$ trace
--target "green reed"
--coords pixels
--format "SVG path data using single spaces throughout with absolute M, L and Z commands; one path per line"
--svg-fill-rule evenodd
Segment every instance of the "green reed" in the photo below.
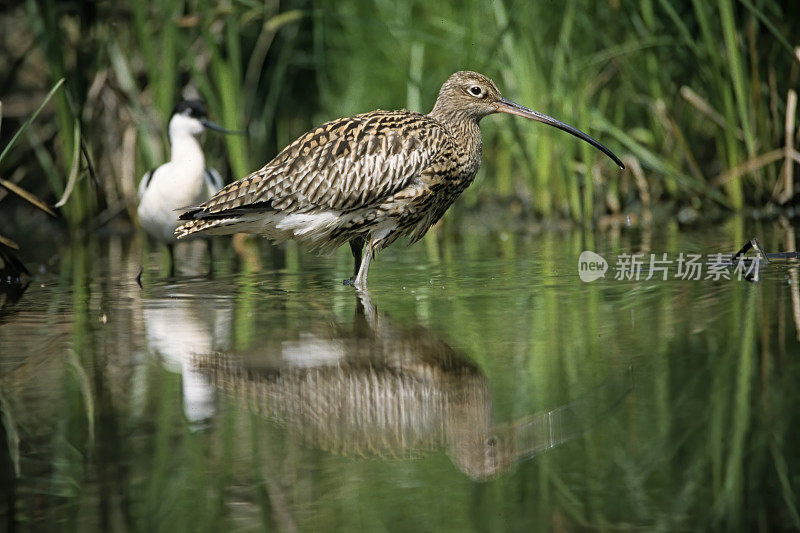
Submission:
M 0 165 L 12 152 L 21 135 L 24 133 L 29 134 L 28 129 L 37 118 L 47 104 L 63 85 L 64 78 L 56 82 L 42 102 L 38 106 L 31 116 L 26 119 L 4 147 L 0 153 Z M 9 190 L 22 198 L 32 205 L 53 216 L 55 216 L 53 209 L 46 203 L 18 185 L 2 178 L 2 184 L 3 188 Z M 75 137 L 74 140 L 75 143 L 79 142 L 80 133 L 76 123 Z M 71 171 L 69 182 L 74 182 L 76 172 Z M 73 163 L 80 153 L 76 150 L 74 150 Z M 0 124 L 2 121 L 2 110 L 0 107 Z M 55 175 L 52 171 L 48 176 Z
M 237 3 L 229 7 L 214 3 L 156 2 L 128 2 L 98 5 L 82 1 L 67 7 L 49 0 L 29 0 L 26 5 L 24 23 L 38 43 L 30 61 L 40 61 L 53 80 L 66 78 L 65 91 L 57 95 L 52 109 L 55 129 L 41 127 L 27 133 L 35 156 L 25 165 L 38 164 L 47 180 L 34 186 L 37 193 L 61 198 L 67 188 L 71 191 L 61 209 L 69 226 L 102 223 L 124 211 L 134 218 L 138 180 L 148 170 L 161 163 L 168 157 L 166 124 L 172 108 L 181 97 L 202 97 L 207 101 L 213 119 L 229 129 L 249 130 L 249 136 L 208 137 L 210 164 L 217 166 L 230 181 L 253 170 L 248 150 L 271 154 L 277 150 L 276 123 L 284 117 L 274 117 L 293 98 L 291 85 L 282 82 L 288 76 L 287 61 L 296 49 L 291 30 L 306 15 L 300 10 L 280 11 L 276 4 Z M 79 142 L 97 165 L 97 178 L 90 180 L 83 160 L 77 179 L 70 179 L 73 159 Z M 16 87 L 13 78 L 6 85 Z M 79 141 L 74 132 L 82 132 Z
M 221 168 L 229 181 L 258 168 L 288 142 L 317 122 L 377 108 L 407 107 L 427 112 L 442 81 L 456 69 L 482 70 L 497 81 L 506 96 L 586 130 L 621 156 L 637 160 L 645 180 L 618 169 L 599 152 L 562 132 L 505 116 L 484 120 L 484 169 L 460 205 L 475 208 L 491 198 L 519 201 L 525 213 L 544 218 L 568 218 L 588 225 L 605 215 L 640 211 L 644 202 L 659 202 L 706 211 L 735 210 L 781 200 L 780 157 L 757 159 L 782 147 L 787 91 L 796 84 L 799 69 L 792 48 L 799 22 L 788 6 L 775 0 L 699 2 L 569 0 L 556 10 L 550 3 L 505 0 L 453 2 L 350 0 L 334 3 L 315 0 L 278 3 L 186 1 L 59 4 L 51 0 L 28 0 L 24 13 L 42 63 L 53 81 L 65 76 L 67 89 L 56 98 L 53 110 L 57 132 L 34 128 L 31 139 L 48 182 L 39 184 L 58 199 L 65 189 L 75 147 L 75 121 L 90 156 L 98 161 L 97 184 L 82 171 L 63 210 L 71 226 L 135 211 L 138 177 L 166 158 L 166 122 L 172 107 L 185 89 L 206 99 L 213 118 L 228 128 L 248 130 L 248 136 L 208 137 L 206 144 L 211 163 Z
M 700 2 L 566 2 L 558 10 L 548 3 L 499 1 L 435 5 L 416 1 L 396 7 L 380 1 L 361 0 L 341 3 L 335 11 L 320 3 L 326 11 L 326 78 L 332 88 L 324 101 L 333 115 L 420 101 L 422 111 L 428 111 L 441 81 L 458 67 L 482 70 L 496 79 L 507 96 L 589 131 L 618 153 L 640 160 L 653 198 L 712 209 L 739 209 L 773 200 L 779 165 L 775 163 L 723 180 L 725 171 L 740 168 L 762 153 L 780 147 L 786 94 L 797 71 L 786 36 L 797 32 L 797 24 L 777 2 L 737 3 L 726 0 L 713 5 Z M 467 202 L 477 202 L 476 194 L 520 195 L 535 214 L 591 221 L 614 209 L 636 209 L 642 200 L 636 188 L 598 152 L 560 132 L 506 118 L 485 120 L 485 167 L 480 179 L 489 181 L 485 189 L 474 188 L 465 193 Z M 408 81 L 422 85 L 421 96 L 410 99 L 401 94 Z M 411 51 L 413 42 L 424 43 L 421 74 L 418 52 Z

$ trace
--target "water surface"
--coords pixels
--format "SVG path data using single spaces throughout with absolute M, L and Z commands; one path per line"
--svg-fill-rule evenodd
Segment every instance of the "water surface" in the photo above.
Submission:
M 504 232 L 475 227 L 381 253 L 370 272 L 370 292 L 359 296 L 340 282 L 352 268 L 348 251 L 318 258 L 293 246 L 274 248 L 264 241 L 218 242 L 212 277 L 200 243 L 179 252 L 181 275 L 168 279 L 162 253 L 133 236 L 117 236 L 32 251 L 34 277 L 17 301 L 5 299 L 0 318 L 0 376 L 3 416 L 3 514 L 28 529 L 175 530 L 510 530 L 598 528 L 688 529 L 798 527 L 800 379 L 798 266 L 781 262 L 762 268 L 759 282 L 674 279 L 674 264 L 667 279 L 614 280 L 614 262 L 620 253 L 709 253 L 734 251 L 753 235 L 771 252 L 792 249 L 795 239 L 791 225 L 754 225 L 736 219 L 712 229 L 687 231 L 666 223 L 657 230 L 596 234 L 576 230 Z M 578 278 L 578 255 L 592 249 L 612 263 L 606 277 L 586 284 Z M 142 289 L 133 279 L 143 263 Z

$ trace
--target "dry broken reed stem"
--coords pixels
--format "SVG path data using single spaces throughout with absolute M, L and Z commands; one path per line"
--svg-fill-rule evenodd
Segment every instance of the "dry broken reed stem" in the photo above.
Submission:
M 651 207 L 651 198 L 649 190 L 649 185 L 638 159 L 631 157 L 625 158 L 626 165 L 629 169 L 634 178 L 642 204 L 642 215 L 643 223 L 650 224 L 652 220 Z
M 779 160 L 786 154 L 784 148 L 779 148 L 755 157 L 721 173 L 712 182 L 712 187 L 717 187 L 741 176 L 755 171 L 764 166 Z M 790 155 L 793 160 L 800 163 L 800 152 L 793 150 Z
M 691 105 L 699 111 L 710 118 L 714 122 L 724 129 L 729 128 L 727 121 L 723 115 L 718 112 L 704 99 L 687 86 L 683 86 L 680 90 L 681 96 Z M 744 135 L 741 128 L 735 128 L 734 132 L 738 140 L 744 140 Z
M 674 118 L 667 112 L 666 107 L 662 99 L 655 104 L 655 109 L 658 115 L 665 127 L 672 135 L 683 153 L 688 165 L 692 176 L 700 182 L 704 181 L 703 175 L 697 160 L 691 150 L 690 146 Z
M 741 176 L 755 171 L 782 158 L 786 159 L 783 169 L 784 177 L 784 189 L 778 200 L 781 205 L 793 197 L 793 162 L 800 164 L 800 153 L 793 148 L 797 95 L 795 91 L 790 89 L 787 98 L 787 108 L 785 124 L 786 143 L 784 147 L 773 150 L 750 159 L 718 175 L 712 182 L 712 187 L 717 187 Z
M 779 204 L 783 204 L 790 200 L 794 194 L 793 185 L 793 147 L 795 124 L 795 120 L 797 101 L 797 94 L 794 90 L 790 89 L 787 96 L 787 108 L 785 120 L 785 141 L 784 154 L 785 160 L 783 170 L 783 180 L 784 186 L 783 191 L 778 199 Z
M 10 248 L 15 250 L 19 250 L 19 246 L 16 242 L 11 239 L 0 234 L 0 244 L 4 245 Z
M 10 181 L 0 178 L 0 186 L 22 198 L 38 208 L 54 217 L 58 215 L 44 202 L 26 190 Z

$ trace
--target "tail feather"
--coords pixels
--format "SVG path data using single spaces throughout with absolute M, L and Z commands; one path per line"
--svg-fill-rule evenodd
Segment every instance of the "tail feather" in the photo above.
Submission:
M 202 206 L 186 206 L 175 211 L 179 212 L 178 219 L 181 220 L 193 220 L 200 217 L 196 216 L 202 211 Z
M 240 221 L 239 213 L 234 210 L 222 212 L 209 212 L 204 209 L 204 204 L 197 206 L 188 206 L 179 210 L 181 212 L 177 219 L 188 221 L 176 228 L 174 233 L 178 239 L 184 238 L 191 234 L 202 231 L 218 229 L 215 233 L 235 233 L 235 231 L 220 231 L 223 227 L 227 227 L 235 224 Z
M 179 240 L 197 232 L 209 230 L 229 224 L 230 224 L 231 219 L 192 219 L 178 227 L 175 231 L 175 235 Z
M 273 211 L 240 213 L 236 209 L 220 213 L 210 213 L 200 210 L 191 210 L 180 216 L 187 221 L 176 229 L 175 234 L 179 239 L 187 237 L 195 233 L 202 232 L 213 234 L 255 233 L 264 235 L 276 243 L 294 239 L 313 249 L 323 252 L 329 251 L 347 242 L 352 236 L 346 231 L 341 231 L 339 226 L 344 222 L 341 218 L 342 213 L 335 211 L 327 211 L 315 213 L 285 213 Z

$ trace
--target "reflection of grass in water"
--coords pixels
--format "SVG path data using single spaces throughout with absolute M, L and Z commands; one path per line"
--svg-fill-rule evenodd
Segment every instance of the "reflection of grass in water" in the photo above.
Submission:
M 109 337 L 106 329 L 120 319 L 116 280 L 124 273 L 103 274 L 104 248 L 93 243 L 72 249 L 64 260 L 59 287 L 47 308 L 45 321 L 54 322 L 70 308 L 70 344 L 80 370 L 64 365 L 62 379 L 49 385 L 60 390 L 62 401 L 35 408 L 53 412 L 54 428 L 49 442 L 39 442 L 33 454 L 46 466 L 48 489 L 26 476 L 31 465 L 25 410 L 13 413 L 22 449 L 18 517 L 34 524 L 82 524 L 127 523 L 136 528 L 223 528 L 261 523 L 296 524 L 301 528 L 344 527 L 371 529 L 391 525 L 426 528 L 543 524 L 678 528 L 735 527 L 764 519 L 769 524 L 796 524 L 797 455 L 791 446 L 798 395 L 793 384 L 799 370 L 791 355 L 797 348 L 788 311 L 780 314 L 761 295 L 784 286 L 727 285 L 718 291 L 713 306 L 696 298 L 713 289 L 702 283 L 663 283 L 648 292 L 609 294 L 609 284 L 530 283 L 510 290 L 502 279 L 489 286 L 505 292 L 489 296 L 475 286 L 484 280 L 454 279 L 455 288 L 420 287 L 421 300 L 387 291 L 376 302 L 381 311 L 412 323 L 421 315 L 429 316 L 432 331 L 476 361 L 487 376 L 502 419 L 559 404 L 621 364 L 634 364 L 637 388 L 621 409 L 587 434 L 518 467 L 517 471 L 480 486 L 468 481 L 442 454 L 411 461 L 351 460 L 300 447 L 292 436 L 225 401 L 208 431 L 195 431 L 183 417 L 180 378 L 150 361 L 132 375 L 123 371 L 136 359 L 139 341 L 124 343 Z M 236 347 L 243 350 L 268 337 L 262 317 L 284 317 L 280 327 L 302 331 L 309 314 L 347 306 L 342 293 L 315 291 L 310 303 L 295 286 L 297 274 L 292 267 L 286 292 L 258 290 L 267 278 L 251 272 L 233 286 Z M 468 234 L 456 248 L 453 263 L 506 254 L 514 258 L 534 256 L 544 272 L 564 268 L 560 257 L 575 257 L 587 244 L 579 238 L 544 236 L 533 246 L 519 238 L 511 245 Z M 506 280 L 525 279 L 526 262 L 509 260 L 504 264 Z M 782 370 L 760 370 L 755 357 L 765 357 Z M 784 341 L 775 338 L 782 320 L 789 331 Z M 109 324 L 98 322 L 100 307 L 109 315 Z

